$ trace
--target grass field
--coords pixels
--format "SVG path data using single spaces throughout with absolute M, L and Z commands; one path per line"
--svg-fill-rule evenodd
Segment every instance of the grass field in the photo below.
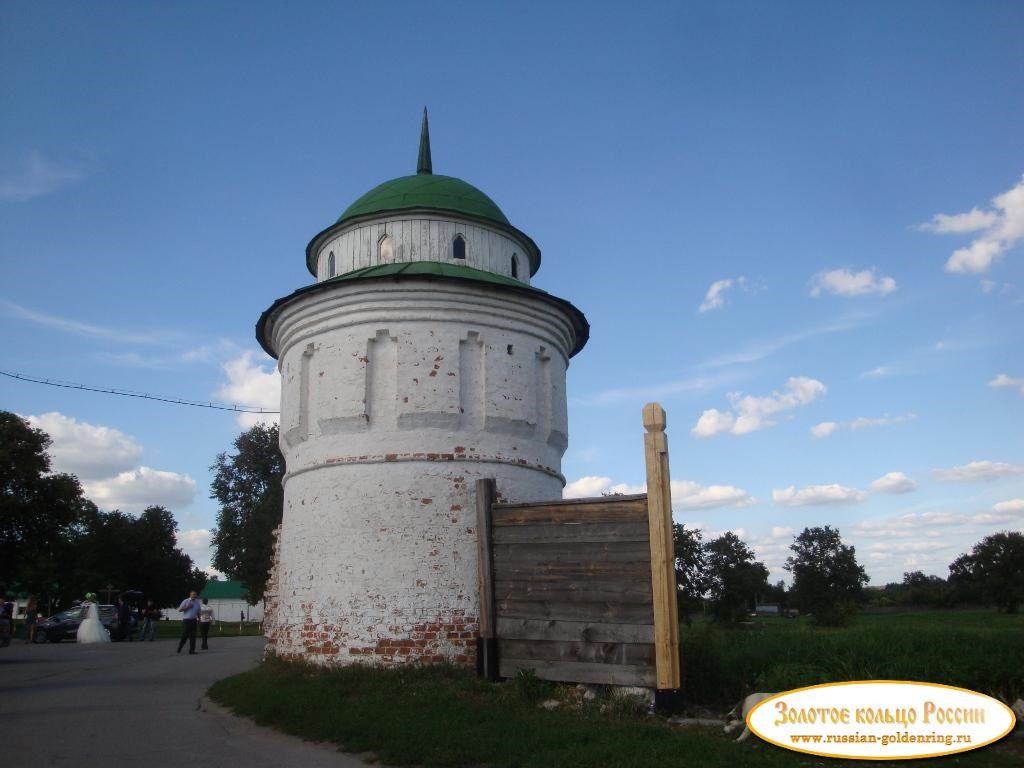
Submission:
M 837 629 L 813 628 L 806 619 L 761 618 L 737 628 L 724 628 L 716 624 L 697 622 L 682 631 L 685 686 L 689 700 L 711 705 L 729 705 L 751 691 L 779 691 L 820 683 L 862 679 L 918 680 L 967 687 L 1010 702 L 1024 697 L 1024 615 L 1008 615 L 989 610 L 961 610 L 863 614 L 852 627 Z
M 531 679 L 489 685 L 466 670 L 444 667 L 415 667 L 387 670 L 353 667 L 328 670 L 271 660 L 252 671 L 219 682 L 210 689 L 210 697 L 259 722 L 311 740 L 330 742 L 349 752 L 374 752 L 382 762 L 393 765 L 531 767 L 638 766 L 808 766 L 850 763 L 777 749 L 754 738 L 737 745 L 716 729 L 687 730 L 670 727 L 662 718 L 649 716 L 608 688 L 592 701 L 580 701 L 573 686 L 557 687 Z M 687 697 L 690 702 L 724 710 L 744 693 L 847 679 L 913 679 L 959 685 L 991 693 L 1020 690 L 1024 658 L 1024 620 L 983 611 L 864 615 L 854 627 L 837 630 L 817 630 L 801 620 L 763 619 L 741 630 L 701 624 L 683 629 Z M 909 765 L 1008 768 L 1024 764 L 1024 740 L 1010 737 L 991 747 L 946 758 L 904 762 Z M 564 700 L 555 712 L 538 708 L 539 700 L 551 697 Z
M 260 623 L 218 622 L 211 627 L 209 638 L 224 637 L 249 636 L 257 636 L 262 634 L 262 627 Z M 182 631 L 182 621 L 169 620 L 157 622 L 156 639 L 179 639 Z

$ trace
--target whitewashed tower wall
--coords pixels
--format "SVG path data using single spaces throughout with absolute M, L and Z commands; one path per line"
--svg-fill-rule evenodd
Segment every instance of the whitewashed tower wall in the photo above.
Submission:
M 432 175 L 425 116 L 417 175 L 391 180 L 365 194 L 306 247 L 307 266 L 317 281 L 274 303 L 257 323 L 257 338 L 278 363 L 282 378 L 281 447 L 286 461 L 283 519 L 275 537 L 275 563 L 268 588 L 268 650 L 279 655 L 325 664 L 362 662 L 393 664 L 416 660 L 473 664 L 479 625 L 475 480 L 494 477 L 500 498 L 524 502 L 559 498 L 564 484 L 560 463 L 568 444 L 566 374 L 569 358 L 584 346 L 589 332 L 585 317 L 569 303 L 531 287 L 528 280 L 540 265 L 540 251 L 529 237 L 511 225 L 489 197 L 457 178 Z

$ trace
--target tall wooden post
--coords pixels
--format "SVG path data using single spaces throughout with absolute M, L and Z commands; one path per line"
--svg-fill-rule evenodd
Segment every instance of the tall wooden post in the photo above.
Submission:
M 645 429 L 645 455 L 647 479 L 648 515 L 650 538 L 656 672 L 656 702 L 660 700 L 668 709 L 678 705 L 681 685 L 677 596 L 674 561 L 670 480 L 665 411 L 658 403 L 649 403 L 643 407 L 643 421 Z
M 476 484 L 477 534 L 478 550 L 480 607 L 479 624 L 480 630 L 477 645 L 477 674 L 491 681 L 498 681 L 498 671 L 495 598 L 492 540 L 492 505 L 496 498 L 496 485 L 494 479 L 477 479 Z

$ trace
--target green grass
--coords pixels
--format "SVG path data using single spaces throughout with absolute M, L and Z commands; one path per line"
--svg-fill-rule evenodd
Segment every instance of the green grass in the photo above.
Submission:
M 817 629 L 804 619 L 761 618 L 739 628 L 727 628 L 709 623 L 696 623 L 681 630 L 685 686 L 689 700 L 714 706 L 729 705 L 751 691 L 777 691 L 821 683 L 860 679 L 895 679 L 942 683 L 970 688 L 1010 702 L 1024 695 L 1024 615 L 1007 615 L 988 610 L 928 611 L 860 615 L 853 626 L 839 629 Z
M 271 659 L 252 671 L 218 682 L 210 690 L 210 696 L 244 716 L 304 738 L 332 743 L 347 752 L 374 752 L 385 764 L 433 767 L 490 766 L 497 768 L 698 766 L 705 767 L 851 765 L 847 762 L 780 750 L 753 738 L 739 745 L 716 729 L 689 730 L 669 727 L 662 718 L 642 714 L 607 690 L 592 702 L 579 702 L 574 686 L 555 686 L 530 679 L 490 685 L 462 668 L 413 666 L 387 670 L 356 666 L 329 670 Z M 1019 620 L 984 612 L 865 616 L 854 628 L 819 631 L 799 621 L 768 620 L 745 631 L 703 626 L 684 629 L 684 653 L 691 687 L 709 700 L 721 698 L 713 681 L 739 688 L 748 680 L 799 681 L 804 684 L 859 677 L 882 677 L 930 680 L 961 685 L 980 680 L 1007 688 L 1018 685 L 996 671 L 1000 659 L 1015 663 L 1009 670 L 1020 671 L 1024 627 Z M 1024 743 L 1007 738 L 1000 744 L 948 758 L 903 763 L 925 767 L 1008 768 L 1024 764 Z M 553 696 L 564 701 L 557 711 L 539 709 L 538 700 Z
M 211 628 L 209 636 L 211 640 L 221 637 L 256 636 L 262 635 L 262 628 L 260 623 L 245 623 L 241 625 L 237 622 L 217 622 Z M 175 620 L 159 621 L 156 626 L 156 640 L 172 639 L 179 640 L 182 630 L 182 622 Z

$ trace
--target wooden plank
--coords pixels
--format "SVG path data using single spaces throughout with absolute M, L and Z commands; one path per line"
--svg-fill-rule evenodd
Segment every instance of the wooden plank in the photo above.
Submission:
M 525 506 L 521 505 L 509 506 L 495 505 L 493 512 L 494 526 L 552 524 L 567 524 L 631 522 L 647 522 L 647 505 L 645 496 L 626 501 L 613 497 L 608 499 L 592 500 L 585 504 L 549 504 Z
M 628 502 L 646 498 L 646 494 L 633 494 L 631 495 L 626 495 L 607 497 L 595 497 L 572 499 L 561 499 L 546 501 L 496 504 L 495 508 L 506 510 L 520 508 L 530 508 L 555 506 L 560 507 L 565 506 L 580 505 L 585 506 L 594 502 L 616 501 L 621 502 Z
M 498 622 L 504 618 L 517 618 L 541 620 L 587 621 L 602 623 L 653 624 L 653 608 L 650 603 L 624 602 L 583 603 L 577 600 L 536 600 L 502 599 L 498 598 L 495 603 Z
M 494 479 L 477 479 L 476 484 L 477 534 L 479 574 L 480 614 L 480 638 L 494 638 L 496 621 L 495 613 L 494 570 L 492 559 L 491 528 L 491 508 L 496 491 Z
M 631 686 L 653 687 L 655 683 L 654 669 L 647 667 L 636 667 L 620 665 L 576 662 L 561 662 L 525 659 L 501 658 L 499 664 L 499 674 L 503 677 L 514 677 L 519 670 L 531 670 L 538 678 L 554 681 Z
M 616 579 L 622 582 L 645 582 L 649 579 L 650 569 L 650 562 L 591 562 L 504 563 L 495 565 L 496 579 L 515 581 L 529 581 L 539 583 L 581 583 L 596 579 Z
M 588 542 L 641 541 L 649 541 L 648 523 L 593 523 L 570 525 L 495 526 L 493 530 L 493 542 L 497 544 L 518 543 Z
M 654 644 L 614 642 L 544 641 L 505 639 L 498 639 L 499 657 L 536 660 L 593 663 L 654 667 L 655 655 Z
M 563 542 L 539 543 L 524 542 L 509 544 L 493 544 L 492 551 L 495 567 L 514 566 L 521 566 L 529 564 L 549 564 L 599 562 L 603 563 L 632 562 L 650 564 L 650 549 L 647 541 L 633 542 Z
M 603 623 L 599 622 L 546 620 L 518 618 L 497 618 L 497 636 L 502 639 L 541 640 L 549 641 L 554 640 L 593 642 L 653 643 L 654 639 L 653 625 L 647 624 Z
M 665 411 L 658 403 L 648 403 L 643 410 L 643 422 L 646 432 L 644 437 L 649 511 L 649 538 L 651 546 L 651 584 L 654 606 L 655 644 L 657 651 L 657 688 L 662 689 L 678 689 L 680 685 L 680 669 L 676 587 L 673 550 L 671 496 Z
M 641 582 L 629 583 L 617 578 L 599 578 L 587 579 L 574 582 L 540 582 L 528 580 L 518 581 L 496 578 L 494 584 L 494 595 L 499 600 L 546 600 L 557 601 L 570 600 L 586 603 L 602 603 L 635 602 L 643 604 L 653 604 L 650 583 Z

